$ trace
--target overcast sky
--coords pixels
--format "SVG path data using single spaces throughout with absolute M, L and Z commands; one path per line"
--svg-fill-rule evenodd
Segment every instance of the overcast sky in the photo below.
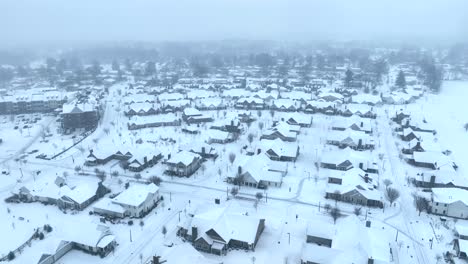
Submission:
M 340 40 L 356 39 L 361 40 L 432 40 L 444 42 L 468 41 L 468 0 L 126 0 L 0 0 L 0 45 L 12 45 L 62 43 L 86 43 L 116 41 L 210 40 L 229 39 L 282 40 L 304 41 L 333 39 Z

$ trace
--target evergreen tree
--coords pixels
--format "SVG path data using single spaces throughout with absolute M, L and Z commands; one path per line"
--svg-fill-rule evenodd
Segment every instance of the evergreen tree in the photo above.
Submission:
M 353 77 L 354 73 L 349 69 L 348 68 L 345 74 L 346 75 L 345 78 L 345 86 L 348 87 L 349 87 L 353 79 Z
M 155 62 L 151 61 L 149 61 L 146 63 L 145 74 L 148 75 L 152 75 L 156 74 L 156 69 Z
M 116 71 L 120 71 L 120 66 L 119 64 L 115 59 L 112 63 L 112 70 Z
M 396 86 L 402 88 L 406 87 L 406 81 L 404 72 L 400 70 L 400 72 L 398 74 L 395 84 Z

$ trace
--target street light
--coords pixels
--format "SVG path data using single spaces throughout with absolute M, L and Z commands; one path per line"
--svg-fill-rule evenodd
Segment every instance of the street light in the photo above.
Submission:
M 181 209 L 178 213 L 178 220 L 180 223 L 180 213 L 182 212 Z

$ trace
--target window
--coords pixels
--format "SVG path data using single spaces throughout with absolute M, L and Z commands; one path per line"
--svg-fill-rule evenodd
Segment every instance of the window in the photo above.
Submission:
M 436 206 L 440 205 L 438 204 L 440 203 L 436 202 Z

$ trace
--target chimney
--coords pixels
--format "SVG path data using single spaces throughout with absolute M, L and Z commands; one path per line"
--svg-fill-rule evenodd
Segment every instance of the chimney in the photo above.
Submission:
M 196 226 L 192 226 L 192 242 L 196 240 L 198 236 L 198 228 Z
M 368 264 L 374 264 L 374 260 L 371 256 L 368 260 Z
M 363 126 L 363 122 L 362 121 L 360 125 L 362 129 Z
M 148 161 L 146 155 L 144 158 L 144 163 L 145 165 Z
M 234 120 L 231 120 L 231 126 L 234 126 Z
M 419 150 L 421 148 L 420 143 L 420 142 L 419 140 L 416 144 L 416 146 Z
M 241 175 L 242 173 L 242 167 L 240 166 L 238 166 L 238 175 Z
M 151 263 L 156 264 L 160 264 L 161 263 L 159 259 L 160 259 L 160 256 L 153 256 L 153 262 Z
M 171 158 L 171 154 L 168 154 L 168 160 L 172 159 Z
M 205 153 L 205 147 L 202 147 L 202 155 L 206 154 Z

